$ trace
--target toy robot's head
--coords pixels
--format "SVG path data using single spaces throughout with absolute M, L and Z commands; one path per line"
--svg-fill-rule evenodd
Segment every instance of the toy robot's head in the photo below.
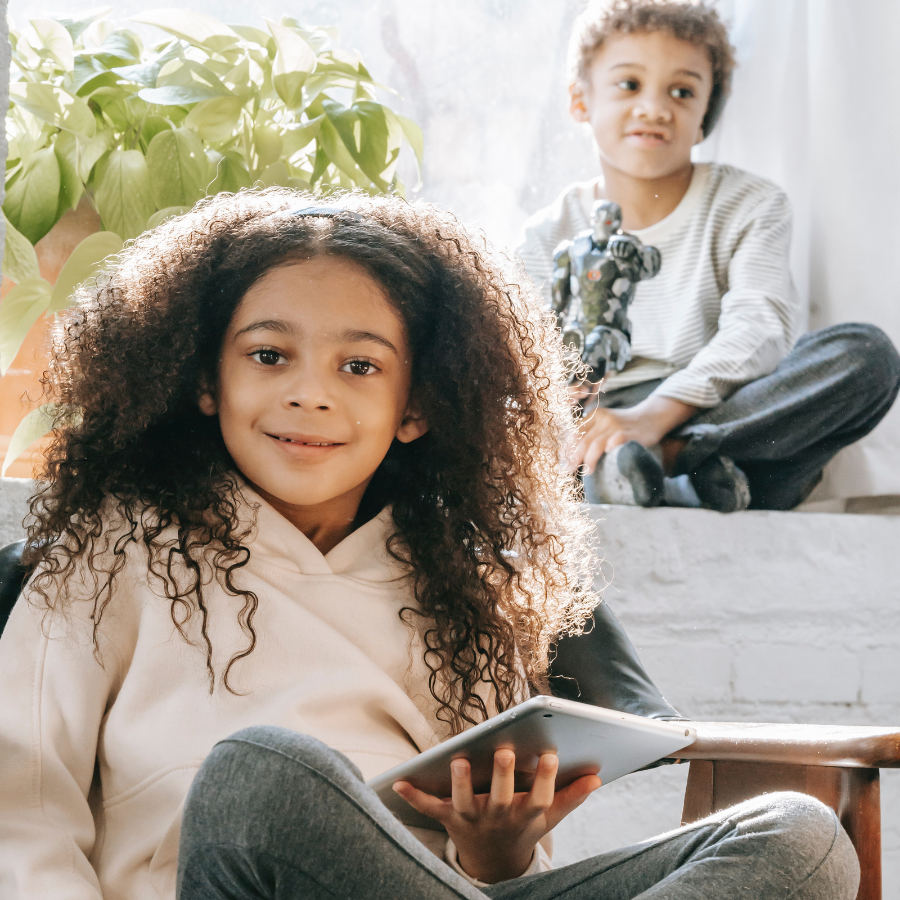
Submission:
M 602 240 L 606 240 L 620 228 L 622 221 L 622 214 L 621 207 L 615 202 L 605 200 L 596 202 L 592 208 L 591 221 L 595 238 Z

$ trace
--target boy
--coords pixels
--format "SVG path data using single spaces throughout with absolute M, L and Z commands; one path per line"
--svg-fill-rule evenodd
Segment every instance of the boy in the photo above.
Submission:
M 788 271 L 791 215 L 787 198 L 774 184 L 731 166 L 691 163 L 691 148 L 709 135 L 727 99 L 734 59 L 724 26 L 711 6 L 676 0 L 616 0 L 591 6 L 577 19 L 570 46 L 570 112 L 577 121 L 590 123 L 599 151 L 603 179 L 568 187 L 553 205 L 527 220 L 519 253 L 528 272 L 549 298 L 554 249 L 588 227 L 591 207 L 600 198 L 615 201 L 623 210 L 623 227 L 662 252 L 662 269 L 653 280 L 640 283 L 628 312 L 633 324 L 633 362 L 604 381 L 601 392 L 582 392 L 586 426 L 570 461 L 584 472 L 587 499 L 598 502 L 703 506 L 725 512 L 747 508 L 790 509 L 804 500 L 821 477 L 823 467 L 839 449 L 869 433 L 888 411 L 900 387 L 900 358 L 884 333 L 869 324 L 838 325 L 797 338 L 802 311 Z

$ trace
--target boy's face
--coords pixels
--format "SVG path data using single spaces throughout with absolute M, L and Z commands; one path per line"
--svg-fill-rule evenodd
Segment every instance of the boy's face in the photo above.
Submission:
M 602 161 L 628 176 L 643 179 L 658 179 L 674 174 L 690 164 L 691 148 L 703 138 L 701 127 L 712 88 L 712 67 L 705 49 L 679 39 L 664 31 L 616 35 L 605 40 L 588 70 L 588 84 L 572 84 L 570 110 L 575 120 L 591 123 Z
M 241 474 L 289 520 L 293 511 L 312 513 L 316 507 L 333 514 L 339 506 L 352 521 L 367 485 L 395 438 L 411 442 L 426 430 L 425 423 L 410 412 L 411 357 L 405 327 L 381 288 L 362 268 L 346 260 L 324 257 L 280 266 L 267 272 L 244 296 L 223 339 L 216 391 L 200 396 L 201 411 L 218 416 L 225 444 Z

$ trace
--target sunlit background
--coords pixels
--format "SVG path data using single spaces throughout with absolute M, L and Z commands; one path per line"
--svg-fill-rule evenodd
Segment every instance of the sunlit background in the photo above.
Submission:
M 900 305 L 895 273 L 900 235 L 896 211 L 900 190 L 900 126 L 895 111 L 900 100 L 900 62 L 891 37 L 900 34 L 900 4 L 892 0 L 721 0 L 720 9 L 731 25 L 739 62 L 732 99 L 716 132 L 696 150 L 697 158 L 735 164 L 773 179 L 787 190 L 795 209 L 794 274 L 813 327 L 857 319 L 877 323 L 900 344 Z M 415 195 L 448 207 L 500 245 L 512 249 L 524 218 L 553 200 L 568 183 L 593 177 L 599 172 L 589 132 L 569 119 L 566 110 L 565 56 L 568 33 L 583 0 L 320 0 L 314 2 L 191 0 L 189 7 L 235 23 L 258 24 L 286 13 L 312 24 L 337 26 L 341 49 L 358 51 L 377 79 L 399 95 L 389 102 L 424 126 L 426 144 L 424 179 Z M 876 501 L 849 500 L 850 509 L 893 508 L 900 500 L 900 410 L 895 409 L 870 437 L 846 450 L 831 464 L 814 498 L 831 501 L 830 509 L 843 508 L 843 498 L 881 497 Z M 32 16 L 80 16 L 98 6 L 88 0 L 10 0 L 10 19 L 19 28 Z M 154 6 L 146 0 L 120 0 L 109 13 L 116 22 Z M 146 42 L 162 41 L 166 35 L 144 26 L 135 26 Z M 410 159 L 400 173 L 409 184 L 415 182 Z

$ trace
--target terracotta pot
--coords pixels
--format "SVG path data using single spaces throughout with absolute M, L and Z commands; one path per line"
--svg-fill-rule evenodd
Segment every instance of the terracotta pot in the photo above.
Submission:
M 43 317 L 35 323 L 6 374 L 0 381 L 0 459 L 5 457 L 12 435 L 23 417 L 41 403 L 40 377 L 46 367 L 48 359 L 48 336 L 52 317 Z M 42 277 L 54 285 L 64 264 L 77 245 L 89 235 L 100 230 L 100 218 L 84 198 L 77 209 L 66 212 L 57 224 L 35 247 Z M 40 460 L 45 442 L 38 442 L 12 464 L 5 474 L 9 477 L 31 478 Z M 4 278 L 0 290 L 0 297 L 4 296 L 12 285 Z

